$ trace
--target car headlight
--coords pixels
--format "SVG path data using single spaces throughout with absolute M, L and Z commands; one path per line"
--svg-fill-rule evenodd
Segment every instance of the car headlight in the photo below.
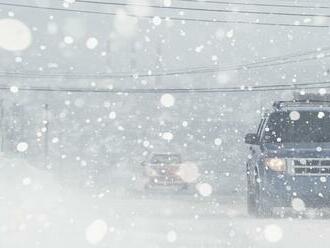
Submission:
M 273 158 L 269 158 L 265 159 L 265 165 L 272 170 L 277 172 L 281 172 L 286 171 L 286 161 L 285 159 Z

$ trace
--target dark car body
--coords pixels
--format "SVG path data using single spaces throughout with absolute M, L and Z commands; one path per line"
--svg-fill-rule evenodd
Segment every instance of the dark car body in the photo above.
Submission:
M 330 102 L 308 101 L 294 101 L 290 102 L 278 102 L 274 104 L 274 110 L 268 113 L 263 117 L 255 134 L 247 134 L 245 142 L 252 145 L 250 148 L 251 153 L 247 162 L 248 202 L 248 210 L 250 214 L 255 214 L 259 216 L 271 216 L 274 212 L 274 208 L 281 208 L 292 207 L 296 210 L 303 210 L 306 208 L 320 208 L 330 206 Z M 298 200 L 300 204 L 298 208 L 294 205 Z
M 181 155 L 177 154 L 163 153 L 165 154 L 153 154 L 148 161 L 143 162 L 142 164 L 144 168 L 144 174 L 147 179 L 145 186 L 147 189 L 164 187 L 179 186 L 184 187 L 188 184 L 180 177 L 179 172 L 182 165 L 182 160 Z

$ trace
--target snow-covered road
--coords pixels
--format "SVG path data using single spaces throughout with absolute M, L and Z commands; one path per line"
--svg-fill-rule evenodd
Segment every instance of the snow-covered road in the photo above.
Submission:
M 151 248 L 164 247 L 210 248 L 217 247 L 301 247 L 327 247 L 330 240 L 330 226 L 329 219 L 325 218 L 313 217 L 313 212 L 301 219 L 296 218 L 274 219 L 258 219 L 248 216 L 246 212 L 245 197 L 245 191 L 234 191 L 230 193 L 213 192 L 209 197 L 203 197 L 197 193 L 151 192 L 144 194 L 127 191 L 122 188 L 116 189 L 115 185 L 109 185 L 106 190 L 89 190 L 60 185 L 51 174 L 44 171 L 40 171 L 20 161 L 7 160 L 1 162 L 0 187 L 0 247 L 9 248 L 68 248 L 77 247 L 81 248 L 96 247 L 126 248 L 137 247 Z
M 283 219 L 258 219 L 247 216 L 243 194 L 237 192 L 230 195 L 221 195 L 205 198 L 195 197 L 191 195 L 165 194 L 150 194 L 144 197 L 140 195 L 115 196 L 107 193 L 90 193 L 74 190 L 64 190 L 39 196 L 32 205 L 28 195 L 15 206 L 14 200 L 9 204 L 1 206 L 0 247 L 30 248 L 35 247 L 56 248 L 65 247 L 123 247 L 127 248 L 136 247 L 152 248 L 159 247 L 202 247 L 206 248 L 221 247 L 301 247 L 326 247 L 330 239 L 330 225 L 327 219 L 308 218 L 300 219 L 291 218 Z

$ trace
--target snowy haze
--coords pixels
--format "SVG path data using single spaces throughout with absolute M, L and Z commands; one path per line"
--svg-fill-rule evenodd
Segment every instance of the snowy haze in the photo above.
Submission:
M 1 124 L 0 195 L 0 247 L 50 247 L 293 247 L 326 247 L 330 225 L 313 211 L 303 219 L 263 220 L 247 217 L 245 200 L 246 190 L 245 164 L 249 151 L 243 140 L 245 134 L 256 130 L 261 114 L 275 100 L 292 99 L 291 91 L 218 93 L 168 93 L 146 94 L 102 92 L 92 92 L 98 89 L 149 89 L 239 87 L 329 81 L 327 52 L 316 53 L 319 59 L 248 70 L 223 70 L 219 72 L 155 77 L 138 75 L 156 74 L 168 71 L 184 71 L 193 68 L 220 66 L 220 68 L 257 62 L 263 59 L 322 49 L 330 44 L 329 28 L 293 27 L 171 21 L 157 18 L 163 16 L 231 20 L 328 25 L 330 18 L 265 15 L 166 10 L 143 7 L 114 7 L 69 1 L 8 0 L 7 3 L 118 13 L 112 16 L 4 6 L 0 6 L 0 85 L 10 87 L 1 91 Z M 152 152 L 170 152 L 182 154 L 183 159 L 198 165 L 203 187 L 187 192 L 141 192 L 138 181 L 143 173 L 141 164 Z M 134 3 L 192 7 L 302 13 L 327 13 L 326 9 L 292 9 L 269 7 L 215 5 L 207 2 L 150 1 L 128 1 Z M 125 78 L 90 78 L 67 79 L 71 74 L 135 74 Z M 24 91 L 29 87 L 90 89 L 90 92 L 62 92 Z M 266 1 L 275 4 L 318 5 L 308 1 Z M 151 19 L 129 18 L 124 13 L 152 16 Z M 41 77 L 18 76 L 14 73 L 36 73 Z M 51 74 L 60 74 L 64 77 L 43 77 Z

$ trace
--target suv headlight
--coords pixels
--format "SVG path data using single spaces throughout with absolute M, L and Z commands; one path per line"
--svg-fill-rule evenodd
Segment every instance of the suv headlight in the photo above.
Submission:
M 277 172 L 281 172 L 286 171 L 286 161 L 285 159 L 275 158 L 268 158 L 266 159 L 265 160 L 265 165 L 271 169 L 272 170 Z

